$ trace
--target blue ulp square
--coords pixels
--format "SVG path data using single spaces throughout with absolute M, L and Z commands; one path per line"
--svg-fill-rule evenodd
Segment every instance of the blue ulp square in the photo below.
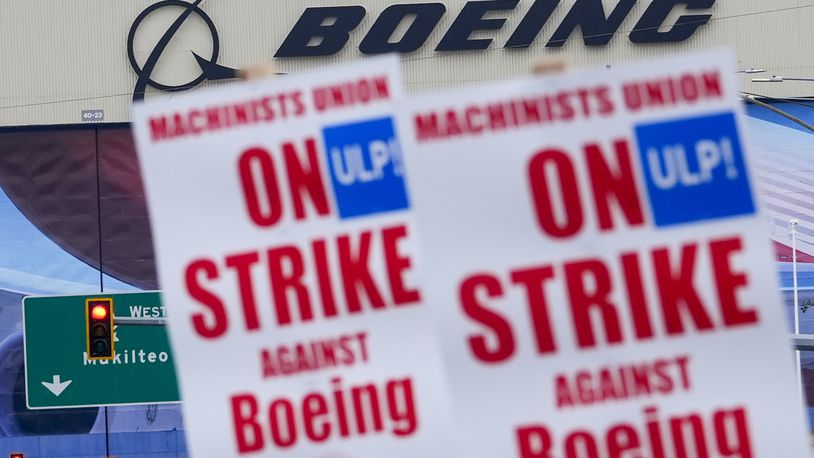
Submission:
M 734 115 L 729 113 L 649 124 L 638 125 L 635 129 L 652 212 L 657 227 L 752 214 L 756 211 Z
M 326 127 L 323 131 L 327 161 L 340 218 L 343 219 L 410 208 L 405 186 L 401 147 L 396 135 L 392 118 L 388 117 L 351 124 Z

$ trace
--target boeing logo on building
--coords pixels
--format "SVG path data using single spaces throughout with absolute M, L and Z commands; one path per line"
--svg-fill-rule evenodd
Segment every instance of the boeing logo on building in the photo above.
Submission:
M 484 51 L 492 46 L 495 38 L 478 36 L 487 33 L 496 34 L 504 29 L 510 15 L 526 6 L 524 15 L 503 46 L 504 49 L 523 49 L 543 42 L 540 36 L 544 27 L 549 24 L 559 8 L 566 8 L 559 0 L 478 0 L 466 2 L 436 44 L 435 51 L 441 52 L 464 51 Z M 392 4 L 382 11 L 369 27 L 359 45 L 361 54 L 410 53 L 424 47 L 438 28 L 443 27 L 442 19 L 447 13 L 447 2 Z M 329 56 L 340 52 L 360 27 L 369 12 L 363 5 L 348 6 L 309 7 L 305 10 L 276 53 L 277 58 Z M 631 43 L 675 43 L 687 40 L 712 18 L 708 11 L 715 5 L 716 0 L 652 0 L 630 31 L 623 33 Z M 606 8 L 600 0 L 575 0 L 545 44 L 546 48 L 561 48 L 569 41 L 576 29 L 580 28 L 584 46 L 606 46 L 620 31 L 620 27 L 633 11 L 638 0 L 619 0 L 614 8 Z M 668 23 L 682 9 L 684 14 L 679 15 L 673 24 Z
M 306 7 L 296 23 L 286 26 L 290 31 L 280 37 L 282 41 L 274 58 L 315 58 L 335 55 L 346 48 L 354 34 L 360 38 L 358 49 L 361 54 L 368 55 L 394 52 L 405 54 L 417 51 L 433 41 L 435 52 L 482 51 L 491 48 L 497 37 L 488 37 L 502 32 L 511 15 L 522 9 L 522 17 L 502 47 L 507 50 L 525 49 L 538 44 L 550 48 L 562 48 L 580 29 L 583 45 L 591 47 L 608 45 L 616 35 L 625 35 L 632 44 L 655 43 L 678 43 L 689 39 L 702 27 L 709 23 L 716 0 L 653 0 L 644 8 L 630 32 L 620 33 L 621 26 L 633 13 L 638 0 L 621 0 L 611 9 L 598 0 L 576 0 L 563 15 L 555 14 L 558 8 L 566 8 L 560 0 L 479 0 L 465 2 L 448 27 L 443 25 L 442 18 L 447 15 L 447 2 L 391 4 L 369 22 L 369 26 L 361 25 L 370 12 L 362 5 Z M 182 91 L 196 86 L 204 81 L 235 78 L 237 70 L 217 63 L 220 49 L 219 35 L 213 21 L 199 6 L 203 0 L 196 0 L 192 3 L 182 0 L 162 0 L 150 6 L 135 19 L 128 36 L 128 58 L 138 77 L 133 96 L 134 101 L 143 99 L 147 86 L 164 91 Z M 209 30 L 212 48 L 207 58 L 191 50 L 196 62 L 194 79 L 173 83 L 159 82 L 154 76 L 158 62 L 181 27 L 195 15 Z M 179 14 L 165 30 L 142 64 L 136 58 L 136 34 L 151 14 L 164 8 L 174 10 Z M 562 17 L 547 41 L 539 35 L 556 17 Z M 434 33 L 440 28 L 446 28 L 439 34 Z
M 127 45 L 128 58 L 131 66 L 138 76 L 133 95 L 133 101 L 143 100 L 148 86 L 164 91 L 180 91 L 190 89 L 200 84 L 206 80 L 216 80 L 231 79 L 236 77 L 236 69 L 217 64 L 220 50 L 220 42 L 218 33 L 213 21 L 198 5 L 204 0 L 197 0 L 192 3 L 181 0 L 162 0 L 148 7 L 135 19 L 128 34 Z M 202 20 L 210 32 L 212 48 L 210 55 L 206 58 L 191 50 L 191 52 L 201 71 L 194 77 L 187 81 L 180 83 L 164 83 L 157 81 L 153 76 L 160 58 L 181 27 L 193 14 Z M 135 41 L 137 33 L 147 17 L 155 12 L 165 8 L 179 10 L 180 13 L 163 34 L 155 45 L 144 63 L 140 64 L 136 57 Z

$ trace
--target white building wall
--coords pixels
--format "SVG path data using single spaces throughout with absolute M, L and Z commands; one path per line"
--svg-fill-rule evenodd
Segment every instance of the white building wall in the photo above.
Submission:
M 741 68 L 766 68 L 765 75 L 743 75 L 744 90 L 776 97 L 814 96 L 814 82 L 750 83 L 750 77 L 778 75 L 814 77 L 814 0 L 719 0 L 710 11 L 714 18 L 685 43 L 635 45 L 626 37 L 652 0 L 639 0 L 608 46 L 585 47 L 577 30 L 562 49 L 545 48 L 545 44 L 576 0 L 563 0 L 530 49 L 508 50 L 502 48 L 533 2 L 522 0 L 513 12 L 492 14 L 509 18 L 500 32 L 479 32 L 473 36 L 496 39 L 487 51 L 441 53 L 433 50 L 465 2 L 446 0 L 447 13 L 422 49 L 403 57 L 406 83 L 409 91 L 421 91 L 447 86 L 504 78 L 524 74 L 535 59 L 551 56 L 565 57 L 575 67 L 618 65 L 624 62 L 711 47 L 732 47 L 738 52 Z M 82 110 L 104 110 L 105 122 L 126 122 L 137 77 L 127 60 L 127 36 L 134 19 L 154 1 L 136 0 L 5 0 L 0 5 L 0 126 L 8 126 L 80 123 Z M 395 2 L 380 0 L 204 0 L 201 6 L 217 27 L 222 46 L 218 63 L 236 68 L 273 59 L 282 73 L 295 74 L 309 68 L 361 57 L 358 45 L 380 12 Z M 369 12 L 343 51 L 334 56 L 302 59 L 274 59 L 273 55 L 307 6 L 343 6 L 359 4 L 365 6 Z M 208 56 L 213 43 L 203 21 L 194 16 L 181 27 L 157 65 L 154 78 L 160 82 L 184 83 L 200 73 L 190 50 Z M 150 15 L 136 35 L 136 56 L 143 61 L 181 9 L 163 8 Z M 602 0 L 608 11 L 620 0 Z M 686 13 L 679 6 L 673 16 Z M 404 4 L 420 0 L 399 0 Z

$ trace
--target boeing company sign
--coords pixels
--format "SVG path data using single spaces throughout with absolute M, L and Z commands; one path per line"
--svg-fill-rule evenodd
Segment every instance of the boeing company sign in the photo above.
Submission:
M 220 42 L 218 33 L 213 21 L 198 5 L 204 0 L 195 0 L 192 4 L 182 0 L 163 0 L 153 4 L 143 11 L 134 21 L 128 34 L 127 43 L 128 61 L 138 77 L 134 90 L 133 101 L 143 100 L 147 86 L 164 91 L 179 91 L 192 88 L 207 80 L 230 79 L 236 77 L 236 70 L 232 68 L 221 66 L 217 64 L 220 48 Z M 154 80 L 152 74 L 160 58 L 167 46 L 183 24 L 193 13 L 201 18 L 206 25 L 210 33 L 212 42 L 212 53 L 207 59 L 193 52 L 194 56 L 202 72 L 184 84 L 164 84 Z M 180 11 L 179 15 L 172 23 L 153 48 L 144 64 L 140 65 L 136 58 L 134 45 L 136 32 L 149 15 L 164 8 L 172 8 Z
M 139 77 L 134 92 L 134 100 L 142 99 L 147 86 L 166 91 L 178 91 L 196 86 L 203 81 L 234 78 L 237 70 L 217 64 L 220 42 L 214 22 L 200 7 L 201 0 L 190 3 L 183 0 L 162 0 L 150 6 L 135 19 L 128 36 L 128 56 L 132 67 Z M 561 5 L 561 0 L 477 0 L 465 2 L 455 18 L 434 46 L 436 52 L 476 51 L 491 48 L 494 38 L 473 38 L 476 33 L 501 31 L 510 15 L 519 10 L 523 17 L 502 47 L 506 49 L 524 49 L 538 43 L 550 48 L 561 48 L 567 43 L 577 28 L 581 30 L 583 45 L 588 46 L 605 46 L 619 33 L 621 25 L 630 15 L 638 0 L 620 0 L 611 8 L 606 8 L 601 0 L 575 0 L 547 41 L 540 38 L 541 31 Z M 411 53 L 424 47 L 448 11 L 446 3 L 430 2 L 426 3 L 396 3 L 385 8 L 365 31 L 359 28 L 369 11 L 362 5 L 306 7 L 275 53 L 275 58 L 293 58 L 330 56 L 338 53 L 346 47 L 352 35 L 357 34 L 362 38 L 357 50 L 366 55 L 386 53 Z M 675 43 L 687 40 L 710 21 L 716 0 L 652 0 L 630 31 L 626 31 L 627 39 L 633 43 Z M 192 15 L 198 16 L 208 27 L 212 42 L 212 53 L 207 58 L 193 53 L 201 72 L 184 84 L 162 84 L 154 80 L 151 75 L 161 55 L 180 27 Z M 175 8 L 179 15 L 162 36 L 142 66 L 136 60 L 133 47 L 135 33 L 148 15 L 162 8 Z M 682 12 L 672 24 L 667 22 L 680 8 Z
M 533 2 L 522 2 L 518 0 L 483 0 L 466 2 L 435 48 L 438 52 L 484 50 L 492 46 L 493 38 L 471 38 L 475 32 L 500 31 L 507 20 L 505 16 L 518 9 L 522 3 L 529 5 L 521 21 L 503 47 L 508 48 L 529 48 L 537 39 L 542 29 L 560 5 L 561 0 L 537 0 Z M 277 58 L 311 57 L 332 55 L 342 50 L 368 13 L 363 6 L 308 7 L 276 53 Z M 392 52 L 409 53 L 422 48 L 447 12 L 445 3 L 424 3 L 394 4 L 385 9 L 370 27 L 359 46 L 359 50 L 364 54 L 375 54 Z M 564 46 L 576 28 L 581 28 L 585 46 L 601 46 L 609 43 L 639 0 L 620 0 L 612 10 L 606 11 L 601 0 L 576 0 L 546 44 L 548 48 Z M 683 6 L 689 11 L 711 9 L 717 0 L 653 0 L 630 32 L 628 38 L 632 43 L 659 43 L 680 42 L 689 38 L 712 18 L 711 13 L 681 15 L 668 30 L 664 30 L 668 18 L 678 6 Z M 397 31 L 411 17 L 412 22 L 396 41 L 391 40 Z

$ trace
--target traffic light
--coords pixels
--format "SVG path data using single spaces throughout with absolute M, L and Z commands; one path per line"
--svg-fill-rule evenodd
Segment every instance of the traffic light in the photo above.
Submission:
M 23 453 L 16 452 L 12 452 L 11 454 L 10 452 L 9 458 L 25 458 Z
M 86 300 L 87 348 L 88 360 L 95 360 L 112 359 L 114 354 L 113 317 L 113 298 L 90 298 Z

